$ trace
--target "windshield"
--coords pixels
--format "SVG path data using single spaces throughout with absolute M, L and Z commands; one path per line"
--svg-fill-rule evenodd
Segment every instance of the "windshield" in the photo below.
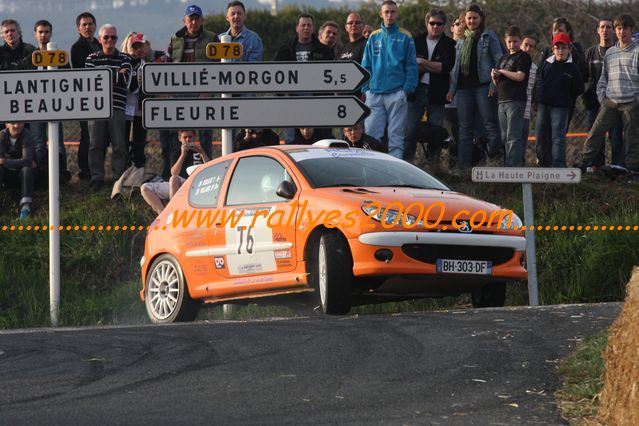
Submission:
M 408 163 L 385 154 L 357 149 L 332 149 L 315 149 L 304 152 L 288 152 L 295 160 L 312 185 L 318 188 L 341 186 L 374 187 L 386 187 L 391 186 L 420 188 L 425 189 L 450 190 L 446 186 L 422 170 Z

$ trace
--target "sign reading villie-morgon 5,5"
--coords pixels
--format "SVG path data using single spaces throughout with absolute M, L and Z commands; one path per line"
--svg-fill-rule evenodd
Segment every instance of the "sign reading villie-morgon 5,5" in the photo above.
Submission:
M 77 69 L 79 70 L 19 71 L 0 72 L 0 122 L 26 122 L 72 120 L 93 120 L 110 118 L 112 113 L 112 88 L 111 71 L 107 69 Z

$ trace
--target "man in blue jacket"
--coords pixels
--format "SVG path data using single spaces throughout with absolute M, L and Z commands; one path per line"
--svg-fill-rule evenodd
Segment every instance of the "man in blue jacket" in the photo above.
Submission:
M 407 30 L 400 28 L 396 22 L 399 16 L 397 4 L 391 0 L 386 0 L 381 4 L 380 15 L 383 21 L 381 27 L 370 35 L 365 48 L 362 66 L 370 72 L 371 78 L 363 90 L 366 98 L 366 105 L 371 109 L 371 113 L 365 122 L 366 133 L 375 138 L 381 140 L 387 127 L 389 154 L 402 159 L 404 150 L 404 133 L 406 125 L 407 111 L 407 95 L 415 91 L 418 81 L 418 68 L 416 60 L 416 52 L 413 37 Z

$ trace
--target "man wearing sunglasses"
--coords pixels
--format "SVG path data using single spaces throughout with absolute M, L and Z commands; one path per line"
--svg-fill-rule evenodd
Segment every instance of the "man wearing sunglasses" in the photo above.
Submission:
M 337 55 L 337 59 L 342 60 L 352 60 L 361 64 L 365 45 L 367 40 L 363 35 L 364 23 L 361 15 L 357 12 L 351 12 L 347 17 L 345 28 L 349 41 L 342 46 Z
M 404 153 L 404 160 L 412 163 L 416 149 L 416 136 L 419 125 L 425 112 L 429 123 L 439 126 L 443 126 L 446 98 L 450 81 L 450 74 L 455 62 L 455 41 L 444 34 L 444 27 L 446 23 L 446 13 L 442 10 L 431 10 L 425 16 L 426 31 L 415 38 L 415 46 L 419 71 L 419 84 L 413 96 L 409 97 L 407 124 L 407 134 Z
M 107 68 L 111 69 L 113 95 L 112 99 L 113 107 L 112 119 L 104 120 L 94 120 L 89 122 L 90 135 L 89 156 L 89 166 L 91 174 L 91 190 L 95 192 L 101 189 L 105 182 L 105 171 L 104 167 L 108 134 L 112 149 L 112 164 L 114 181 L 117 181 L 125 170 L 126 166 L 127 145 L 125 131 L 125 112 L 127 96 L 132 70 L 129 56 L 118 51 L 116 47 L 118 37 L 116 27 L 110 24 L 104 24 L 99 31 L 99 39 L 102 49 L 91 54 L 86 58 L 86 68 Z

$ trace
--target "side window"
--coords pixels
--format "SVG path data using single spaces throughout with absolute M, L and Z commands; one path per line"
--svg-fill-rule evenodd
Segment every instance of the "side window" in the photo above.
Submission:
M 195 177 L 189 191 L 188 201 L 191 206 L 201 208 L 212 208 L 217 207 L 217 204 L 220 188 L 230 164 L 230 160 L 211 166 L 207 167 Z
M 240 159 L 231 179 L 226 200 L 226 205 L 237 205 L 282 202 L 287 200 L 278 196 L 276 192 L 278 185 L 284 180 L 292 180 L 284 167 L 277 161 L 269 157 L 255 156 Z

